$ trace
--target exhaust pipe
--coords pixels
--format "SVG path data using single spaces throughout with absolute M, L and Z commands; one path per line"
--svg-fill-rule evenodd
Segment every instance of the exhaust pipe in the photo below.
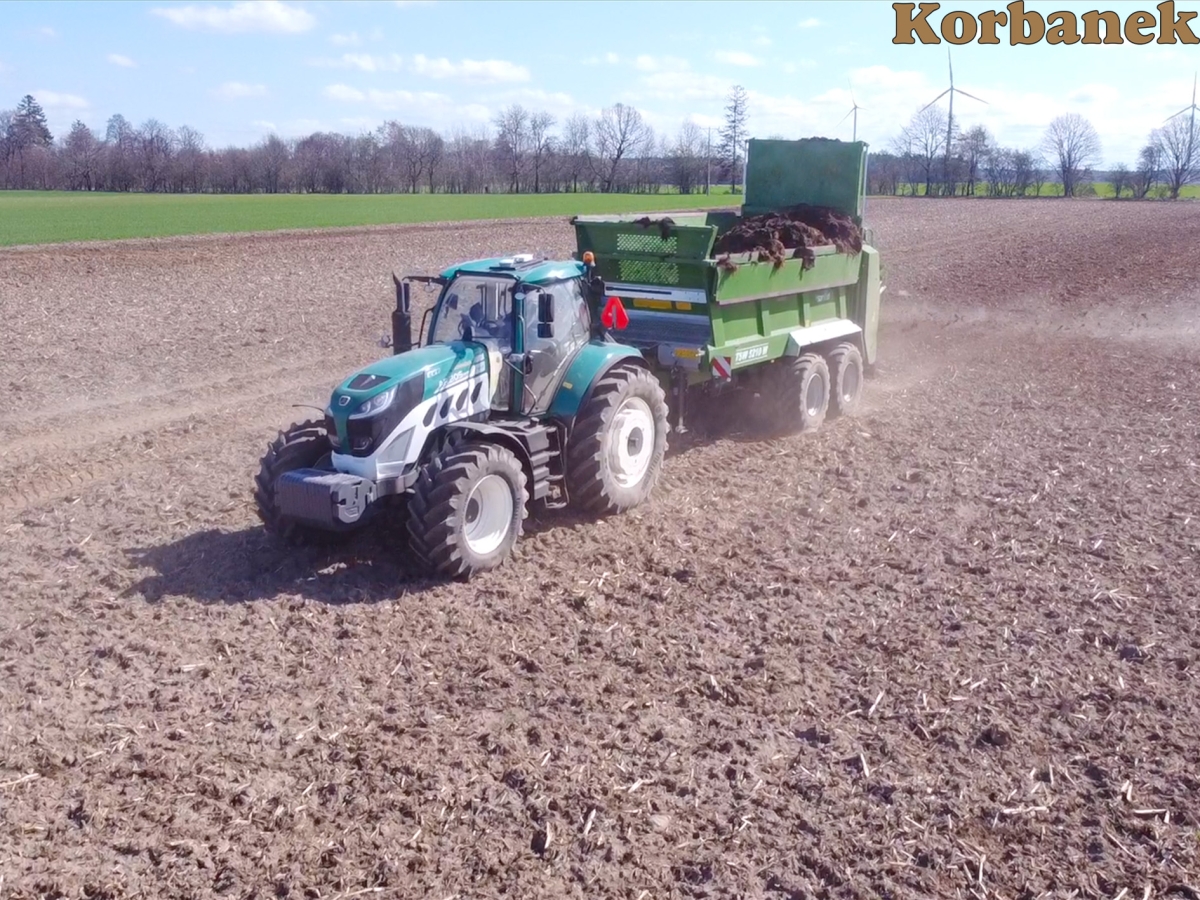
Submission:
M 412 347 L 411 301 L 409 282 L 399 280 L 393 272 L 392 276 L 396 289 L 396 307 L 392 314 L 392 343 L 394 355 L 409 351 Z

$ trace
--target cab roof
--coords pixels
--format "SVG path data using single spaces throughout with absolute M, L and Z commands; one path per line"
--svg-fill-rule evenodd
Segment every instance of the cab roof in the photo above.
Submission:
M 440 276 L 448 281 L 460 274 L 494 275 L 511 277 L 528 284 L 545 284 L 580 276 L 585 273 L 585 266 L 579 261 L 537 259 L 528 255 L 481 259 L 459 263 L 444 270 Z

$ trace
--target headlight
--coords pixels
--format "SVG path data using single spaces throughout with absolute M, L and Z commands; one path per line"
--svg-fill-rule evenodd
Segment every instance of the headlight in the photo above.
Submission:
M 388 407 L 395 398 L 397 387 L 393 387 L 369 399 L 360 405 L 355 413 L 351 414 L 350 419 L 363 419 L 376 415 Z

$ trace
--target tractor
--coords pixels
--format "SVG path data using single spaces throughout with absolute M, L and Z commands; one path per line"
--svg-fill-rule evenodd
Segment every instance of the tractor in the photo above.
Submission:
M 293 543 L 320 543 L 361 528 L 386 506 L 401 507 L 412 561 L 424 574 L 465 578 L 503 563 L 522 533 L 531 502 L 550 508 L 570 506 L 594 514 L 622 513 L 646 501 L 658 479 L 667 445 L 668 413 L 664 389 L 639 350 L 615 341 L 600 319 L 604 287 L 589 253 L 581 261 L 553 262 L 526 255 L 466 262 L 434 276 L 393 277 L 397 302 L 392 318 L 391 354 L 350 375 L 334 391 L 322 418 L 301 422 L 280 433 L 262 458 L 255 488 L 256 509 L 268 531 Z M 417 283 L 441 290 L 422 322 L 424 346 L 412 342 L 412 286 Z

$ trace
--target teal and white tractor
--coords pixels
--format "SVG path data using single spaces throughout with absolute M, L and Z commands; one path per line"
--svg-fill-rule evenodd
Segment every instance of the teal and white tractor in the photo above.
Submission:
M 465 577 L 500 564 L 510 554 L 531 505 L 575 507 L 591 513 L 624 512 L 646 501 L 660 478 L 669 427 L 681 431 L 688 396 L 739 397 L 778 427 L 809 432 L 856 408 L 876 353 L 881 286 L 879 252 L 865 240 L 776 253 L 713 253 L 721 237 L 750 217 L 807 204 L 836 211 L 862 229 L 867 152 L 864 142 L 750 140 L 743 209 L 671 216 L 581 216 L 573 219 L 578 249 L 572 261 L 547 261 L 525 256 L 462 263 L 437 275 L 395 279 L 397 303 L 392 322 L 392 354 L 351 375 L 334 392 L 323 420 L 306 421 L 280 434 L 262 460 L 255 491 L 259 515 L 271 532 L 293 539 L 310 539 L 359 529 L 383 506 L 400 505 L 406 518 L 412 560 L 429 573 Z M 411 293 L 413 283 L 441 289 L 423 321 L 424 346 L 412 346 Z
M 382 505 L 398 505 L 406 519 L 412 561 L 429 575 L 468 576 L 502 563 L 519 537 L 532 501 L 552 508 L 570 505 L 592 513 L 620 513 L 645 501 L 658 479 L 667 443 L 667 409 L 664 390 L 639 350 L 613 341 L 598 319 L 603 287 L 590 264 L 579 261 L 553 262 L 520 256 L 461 263 L 434 277 L 416 276 L 396 280 L 397 304 L 392 323 L 394 352 L 351 375 L 334 391 L 323 419 L 302 422 L 281 433 L 262 459 L 255 492 L 258 513 L 268 530 L 294 542 L 316 541 L 363 526 Z M 442 288 L 427 317 L 425 346 L 414 347 L 411 338 L 411 285 L 415 282 Z

